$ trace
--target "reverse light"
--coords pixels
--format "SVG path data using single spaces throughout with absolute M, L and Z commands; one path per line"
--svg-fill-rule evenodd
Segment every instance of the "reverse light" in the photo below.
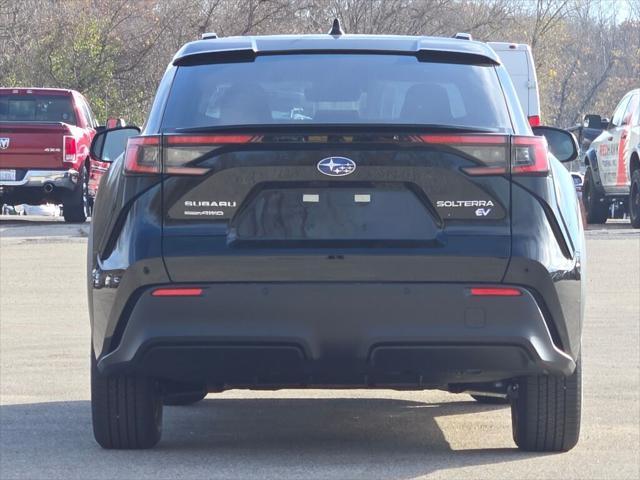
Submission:
M 158 288 L 152 291 L 152 296 L 157 297 L 194 297 L 201 296 L 203 292 L 203 288 Z
M 545 175 L 549 172 L 548 153 L 546 138 L 537 136 L 512 136 L 511 174 L 516 175 Z
M 77 142 L 75 137 L 65 135 L 63 138 L 63 161 L 69 163 L 75 163 L 77 158 Z
M 160 154 L 159 150 L 160 142 L 160 137 L 154 136 L 139 136 L 137 137 L 132 137 L 128 140 L 124 162 L 124 170 L 126 174 L 138 175 L 153 174 L 160 174 Z
M 509 296 L 520 296 L 523 294 L 519 289 L 510 287 L 472 287 L 471 290 L 471 295 L 476 296 L 491 296 L 495 297 L 500 296 L 500 297 Z

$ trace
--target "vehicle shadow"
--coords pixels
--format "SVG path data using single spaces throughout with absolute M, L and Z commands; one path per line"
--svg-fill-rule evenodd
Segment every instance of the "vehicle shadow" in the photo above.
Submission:
M 209 399 L 192 406 L 165 408 L 164 438 L 155 449 L 144 451 L 102 451 L 93 440 L 90 422 L 90 404 L 86 401 L 9 405 L 0 406 L 0 472 L 3 478 L 36 478 L 44 476 L 66 478 L 276 478 L 299 477 L 310 478 L 412 478 L 435 471 L 520 460 L 534 456 L 511 448 L 481 448 L 470 450 L 452 450 L 436 420 L 441 417 L 501 409 L 507 407 L 481 405 L 471 401 L 431 404 L 407 400 L 372 398 L 299 398 Z
M 89 232 L 90 224 L 88 221 L 83 224 L 73 224 L 65 223 L 62 217 L 24 216 L 8 216 L 4 215 L 0 217 L 0 237 L 5 238 L 36 238 L 59 237 L 87 237 Z

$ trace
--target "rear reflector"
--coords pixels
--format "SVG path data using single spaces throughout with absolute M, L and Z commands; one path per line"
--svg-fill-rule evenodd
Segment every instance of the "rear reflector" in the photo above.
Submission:
M 152 292 L 152 296 L 157 297 L 185 297 L 202 296 L 203 288 L 158 288 Z
M 63 161 L 70 163 L 75 163 L 77 156 L 77 142 L 74 136 L 66 136 L 66 134 L 63 138 Z
M 499 287 L 475 287 L 471 289 L 471 295 L 476 296 L 521 296 L 522 292 L 517 288 Z
M 160 142 L 160 137 L 154 136 L 140 136 L 138 137 L 132 137 L 128 140 L 124 163 L 124 170 L 126 174 L 132 174 L 136 175 L 145 174 L 160 174 L 160 154 L 159 150 Z

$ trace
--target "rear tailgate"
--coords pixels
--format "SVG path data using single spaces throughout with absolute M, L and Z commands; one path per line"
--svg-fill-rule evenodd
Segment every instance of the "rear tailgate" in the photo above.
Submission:
M 211 135 L 164 135 L 163 140 L 163 254 L 171 279 L 176 282 L 257 281 L 383 281 L 500 282 L 510 256 L 510 234 L 509 137 L 504 135 L 444 135 L 409 132 L 351 134 L 343 127 L 339 133 L 308 132 L 291 134 Z
M 64 136 L 70 134 L 70 127 L 63 123 L 34 122 L 16 123 L 0 122 L 0 138 L 9 139 L 4 141 L 6 148 L 0 149 L 0 169 L 22 169 L 27 170 L 38 169 L 43 170 L 60 169 L 64 167 L 63 162 Z

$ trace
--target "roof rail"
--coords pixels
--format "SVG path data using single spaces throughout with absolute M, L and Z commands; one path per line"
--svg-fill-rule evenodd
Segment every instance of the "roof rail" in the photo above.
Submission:
M 212 39 L 217 39 L 218 37 L 216 33 L 214 32 L 206 32 L 201 35 L 201 39 L 203 40 Z
M 463 40 L 473 40 L 472 35 L 468 33 L 461 32 L 457 32 L 452 38 Z

